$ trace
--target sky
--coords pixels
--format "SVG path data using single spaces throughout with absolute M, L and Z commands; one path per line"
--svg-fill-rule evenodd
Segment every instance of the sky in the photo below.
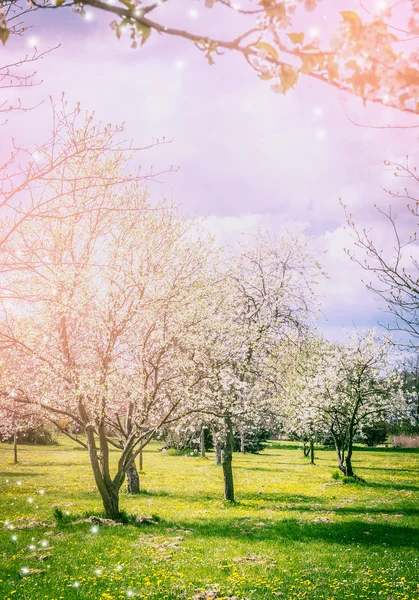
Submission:
M 307 78 L 284 96 L 273 93 L 268 82 L 261 81 L 240 56 L 226 54 L 216 58 L 216 65 L 209 66 L 201 52 L 188 42 L 177 39 L 163 39 L 153 33 L 144 47 L 132 49 L 127 35 L 118 41 L 109 26 L 112 16 L 92 12 L 92 18 L 84 19 L 68 11 L 47 11 L 33 17 L 33 26 L 20 40 L 14 40 L 2 50 L 2 61 L 20 57 L 35 45 L 41 51 L 61 45 L 36 64 L 38 86 L 17 92 L 28 105 L 42 105 L 27 113 L 12 114 L 0 131 L 0 157 L 5 153 L 12 136 L 30 148 L 46 139 L 51 127 L 50 95 L 57 102 L 63 91 L 70 106 L 80 101 L 83 111 L 94 111 L 97 119 L 107 123 L 125 123 L 126 136 L 137 146 L 147 145 L 154 139 L 165 137 L 170 143 L 142 152 L 141 165 L 163 170 L 173 164 L 178 170 L 164 175 L 150 186 L 151 194 L 175 197 L 187 214 L 207 217 L 207 226 L 220 240 L 235 243 L 242 233 L 254 231 L 261 225 L 279 235 L 287 231 L 312 236 L 312 245 L 329 276 L 317 288 L 323 308 L 318 327 L 330 338 L 341 339 L 343 329 L 372 327 L 383 317 L 378 302 L 361 281 L 366 274 L 346 256 L 344 249 L 353 247 L 353 241 L 345 228 L 345 217 L 339 202 L 340 197 L 360 225 L 372 230 L 376 239 L 386 247 L 388 233 L 373 204 L 388 208 L 390 199 L 385 189 L 396 189 L 393 173 L 383 165 L 383 160 L 399 160 L 408 154 L 413 164 L 418 146 L 418 129 L 380 129 L 361 127 L 351 122 L 368 125 L 415 124 L 407 116 L 379 106 L 364 107 L 360 100 Z M 171 22 L 186 24 L 193 32 L 217 31 L 217 35 L 231 35 L 234 22 L 219 21 L 220 12 L 209 13 L 201 0 L 178 0 L 175 11 L 166 15 Z M 326 11 L 319 26 L 328 27 L 330 13 Z M 13 91 L 0 89 L 3 97 L 13 100 Z M 308 21 L 304 25 L 308 31 L 319 24 Z

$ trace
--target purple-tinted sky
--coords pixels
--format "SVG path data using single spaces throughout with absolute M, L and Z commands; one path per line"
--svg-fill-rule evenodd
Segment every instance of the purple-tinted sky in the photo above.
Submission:
M 153 33 L 144 48 L 132 50 L 127 36 L 118 41 L 109 27 L 110 16 L 95 14 L 95 20 L 86 22 L 70 12 L 51 11 L 33 19 L 35 26 L 22 40 L 12 42 L 2 52 L 5 58 L 20 57 L 28 44 L 36 40 L 40 51 L 60 43 L 61 47 L 48 55 L 36 68 L 43 85 L 24 91 L 25 102 L 34 104 L 50 95 L 57 100 L 64 91 L 70 104 L 80 101 L 84 109 L 95 112 L 99 120 L 115 123 L 125 122 L 127 134 L 138 145 L 148 144 L 152 138 L 173 138 L 173 143 L 150 150 L 142 156 L 144 165 L 153 164 L 157 169 L 179 164 L 179 172 L 164 175 L 161 183 L 152 184 L 151 191 L 155 194 L 173 195 L 188 214 L 208 215 L 208 227 L 222 239 L 233 240 L 243 231 L 252 231 L 260 224 L 281 234 L 286 228 L 303 232 L 310 228 L 314 247 L 320 252 L 328 251 L 322 259 L 330 279 L 320 286 L 324 315 L 320 325 L 328 336 L 339 337 L 342 327 L 374 325 L 378 317 L 378 305 L 361 283 L 362 272 L 345 255 L 343 249 L 352 243 L 344 229 L 344 216 L 338 201 L 340 196 L 360 222 L 375 229 L 377 237 L 385 244 L 386 234 L 372 207 L 375 202 L 386 207 L 390 200 L 382 189 L 394 184 L 393 177 L 384 167 L 383 160 L 417 154 L 418 130 L 370 129 L 355 126 L 348 120 L 345 111 L 357 122 L 369 124 L 397 124 L 410 122 L 406 116 L 377 106 L 363 108 L 361 101 L 307 78 L 285 96 L 275 94 L 268 83 L 260 80 L 240 56 L 226 55 L 217 58 L 217 64 L 211 68 L 193 45 L 178 39 L 161 40 Z M 35 111 L 13 116 L 0 132 L 0 152 L 4 151 L 11 135 L 28 144 L 42 142 L 49 134 L 51 110 L 47 102 Z M 201 32 L 209 20 L 203 2 L 176 2 L 176 10 L 194 31 Z M 208 26 L 220 29 L 216 12 Z M 220 31 L 227 36 L 229 24 L 223 24 Z M 196 12 L 189 14 L 191 6 Z

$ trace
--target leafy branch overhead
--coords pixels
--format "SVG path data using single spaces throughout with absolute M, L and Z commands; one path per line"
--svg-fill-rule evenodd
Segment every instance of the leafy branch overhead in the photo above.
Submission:
M 369 9 L 369 3 L 360 6 L 359 12 L 346 10 L 343 2 L 335 3 L 324 0 L 262 0 L 258 2 L 250 0 L 238 5 L 229 0 L 206 0 L 201 2 L 203 13 L 198 25 L 193 25 L 186 10 L 185 25 L 173 0 L 157 0 L 149 5 L 137 0 L 120 0 L 114 3 L 92 0 L 77 2 L 66 0 L 31 0 L 29 8 L 22 9 L 16 0 L 0 0 L 0 39 L 5 45 L 11 33 L 16 33 L 16 14 L 23 15 L 20 22 L 25 22 L 27 14 L 34 10 L 71 8 L 83 17 L 89 7 L 112 15 L 111 27 L 119 40 L 129 35 L 133 49 L 145 44 L 150 37 L 158 41 L 170 37 L 181 38 L 191 43 L 203 53 L 210 65 L 214 64 L 218 56 L 229 51 L 241 54 L 262 80 L 269 81 L 273 91 L 284 94 L 296 85 L 305 75 L 362 98 L 364 102 L 375 102 L 414 114 L 419 112 L 419 0 L 412 0 L 402 3 L 379 3 L 379 9 Z M 201 30 L 214 30 L 214 24 L 221 33 L 215 36 Z M 199 2 L 194 0 L 191 10 L 195 12 Z

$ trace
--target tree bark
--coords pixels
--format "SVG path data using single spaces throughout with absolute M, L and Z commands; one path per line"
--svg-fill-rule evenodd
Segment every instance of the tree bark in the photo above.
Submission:
M 215 453 L 216 465 L 220 465 L 221 463 L 221 447 L 219 441 L 215 442 Z
M 304 441 L 303 449 L 304 457 L 307 457 L 309 454 L 310 449 L 309 448 L 307 445 L 307 441 Z
M 336 451 L 338 463 L 338 468 L 345 476 L 350 477 L 355 477 L 353 469 L 351 460 L 352 456 L 352 442 L 349 442 L 347 452 L 345 456 L 345 450 L 340 448 L 336 442 Z
M 350 477 L 354 477 L 355 475 L 353 469 L 351 460 L 352 458 L 353 446 L 352 439 L 350 439 L 349 442 L 349 446 L 347 452 L 347 454 L 345 460 L 345 466 L 346 476 Z
M 18 437 L 16 429 L 14 430 L 13 439 L 13 450 L 14 460 L 14 464 L 17 464 L 18 462 Z
M 203 427 L 201 428 L 200 441 L 200 453 L 201 457 L 205 457 L 205 427 Z
M 225 443 L 221 453 L 221 461 L 223 469 L 224 483 L 224 499 L 233 502 L 235 501 L 234 492 L 234 486 L 232 464 L 234 441 L 232 422 L 230 417 L 226 417 L 226 427 L 227 427 Z
M 114 520 L 120 520 L 121 514 L 119 508 L 119 489 L 118 491 L 114 489 L 109 489 L 111 490 L 107 490 L 107 494 L 102 495 L 102 500 L 105 512 L 105 517 Z
M 141 444 L 139 455 L 139 471 L 142 472 L 143 470 L 143 447 Z
M 338 435 L 335 434 L 332 429 L 331 433 L 334 441 L 336 454 L 338 465 L 339 470 L 346 476 L 346 468 L 344 463 L 345 453 L 344 444 Z
M 139 477 L 135 463 L 134 459 L 129 466 L 126 471 L 127 481 L 127 492 L 130 494 L 140 494 L 140 481 Z
M 314 443 L 313 439 L 310 439 L 310 464 L 314 465 L 315 464 L 314 459 Z
M 243 432 L 240 432 L 240 452 L 244 454 L 245 452 L 245 437 Z
M 105 517 L 114 520 L 119 520 L 121 515 L 119 508 L 119 491 L 125 476 L 123 469 L 119 470 L 116 477 L 119 483 L 116 486 L 110 477 L 108 460 L 109 448 L 102 423 L 98 428 L 98 433 L 100 441 L 101 456 L 99 461 L 99 454 L 94 432 L 91 426 L 86 425 L 85 430 L 90 461 L 95 481 L 99 492 L 101 496 L 105 514 Z M 79 409 L 80 413 L 85 423 L 88 423 L 88 416 L 84 407 L 80 402 Z
M 213 442 L 214 446 L 215 458 L 216 465 L 220 465 L 221 463 L 221 445 L 218 437 L 218 433 L 214 428 L 212 432 L 213 436 Z

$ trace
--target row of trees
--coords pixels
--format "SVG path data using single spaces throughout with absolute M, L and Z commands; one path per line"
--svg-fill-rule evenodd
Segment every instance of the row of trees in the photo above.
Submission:
M 124 149 L 116 144 L 112 128 L 94 125 L 90 118 L 79 128 L 65 115 L 61 115 L 53 140 L 29 156 L 24 170 L 20 164 L 15 176 L 10 174 L 16 157 L 12 155 L 4 175 L 1 256 L 2 316 L 0 326 L 0 342 L 2 366 L 1 393 L 5 410 L 12 414 L 11 428 L 19 413 L 33 412 L 60 427 L 60 419 L 66 419 L 85 434 L 82 438 L 73 436 L 69 427 L 64 431 L 88 450 L 92 471 L 108 517 L 119 517 L 119 491 L 127 474 L 135 478 L 134 462 L 142 449 L 160 429 L 192 414 L 204 413 L 216 420 L 221 447 L 226 499 L 234 500 L 232 468 L 233 426 L 241 415 L 261 412 L 277 386 L 278 364 L 288 364 L 314 310 L 312 285 L 321 271 L 305 240 L 290 238 L 278 240 L 261 231 L 238 251 L 221 251 L 196 221 L 184 217 L 172 201 L 152 201 L 137 172 L 131 173 Z M 117 466 L 111 470 L 110 447 L 120 450 Z
M 20 423 L 30 418 L 48 420 L 88 451 L 91 467 L 107 516 L 119 518 L 119 492 L 127 476 L 130 490 L 138 489 L 137 458 L 153 436 L 177 423 L 183 428 L 186 421 L 211 427 L 222 465 L 226 500 L 234 500 L 232 459 L 235 432 L 243 435 L 257 423 L 272 419 L 288 431 L 312 440 L 328 431 L 336 446 L 339 467 L 346 475 L 353 475 L 351 458 L 355 433 L 374 418 L 384 418 L 405 410 L 405 398 L 390 358 L 391 344 L 371 332 L 353 337 L 345 344 L 330 344 L 313 333 L 312 321 L 317 309 L 314 288 L 323 271 L 305 238 L 286 237 L 278 239 L 263 231 L 248 237 L 238 249 L 219 249 L 199 221 L 185 217 L 173 201 L 151 199 L 144 182 L 154 176 L 131 168 L 136 149 L 118 144 L 119 129 L 95 124 L 90 116 L 78 126 L 78 109 L 69 115 L 65 107 L 55 114 L 53 137 L 33 152 L 15 148 L 2 170 L 0 242 L 1 263 L 0 386 L 4 424 L 15 437 Z M 116 466 L 110 465 L 110 448 L 120 450 Z M 71 432 L 84 432 L 81 438 Z

